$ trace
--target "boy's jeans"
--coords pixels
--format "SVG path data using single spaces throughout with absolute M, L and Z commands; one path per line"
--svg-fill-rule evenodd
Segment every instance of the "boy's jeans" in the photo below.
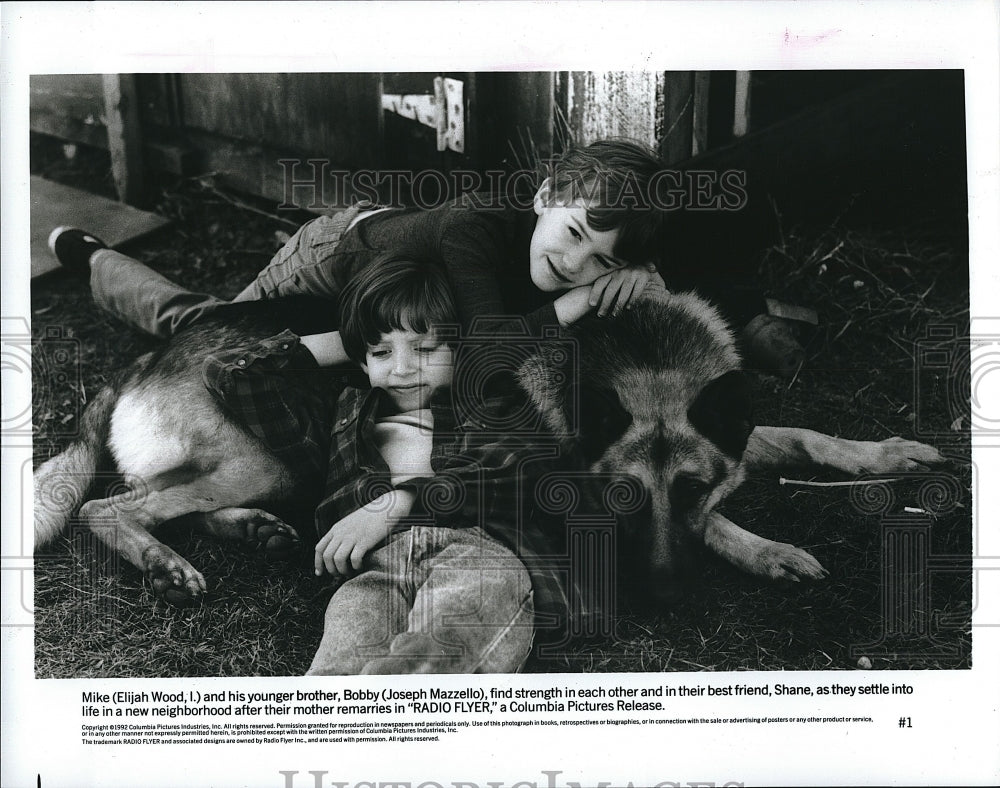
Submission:
M 307 675 L 517 672 L 522 668 L 531 648 L 535 624 L 530 579 L 525 566 L 508 548 L 491 538 L 481 528 L 457 529 L 417 526 L 390 538 L 385 545 L 367 555 L 367 569 L 342 584 L 332 596 L 326 612 L 323 638 Z
M 151 335 L 166 338 L 227 302 L 212 295 L 190 291 L 174 283 L 135 259 L 110 249 L 96 251 L 91 259 L 90 283 L 94 301 L 104 310 Z M 364 202 L 331 216 L 321 216 L 304 224 L 275 255 L 269 264 L 248 287 L 235 297 L 234 301 L 259 300 L 304 293 L 335 298 L 339 292 L 329 271 L 329 258 L 337 244 L 360 212 L 374 207 Z

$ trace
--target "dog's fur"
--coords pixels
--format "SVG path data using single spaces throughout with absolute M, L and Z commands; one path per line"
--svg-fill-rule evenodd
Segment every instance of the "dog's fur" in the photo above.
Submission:
M 244 541 L 263 549 L 282 552 L 299 540 L 295 529 L 259 506 L 289 503 L 292 511 L 311 508 L 322 491 L 306 489 L 283 462 L 270 453 L 264 444 L 231 419 L 205 387 L 202 376 L 203 363 L 212 352 L 242 347 L 291 327 L 303 334 L 331 330 L 332 304 L 318 299 L 293 298 L 276 301 L 233 304 L 182 332 L 156 351 L 143 355 L 115 377 L 84 410 L 79 437 L 63 452 L 39 466 L 34 475 L 35 536 L 36 550 L 63 532 L 74 515 L 108 546 L 145 573 L 158 595 L 177 605 L 197 599 L 207 590 L 204 578 L 190 563 L 151 535 L 164 522 L 187 515 L 192 524 L 219 538 Z M 109 453 L 127 485 L 126 491 L 104 499 L 88 500 L 96 470 Z
M 613 320 L 590 317 L 575 326 L 580 367 L 575 379 L 555 372 L 558 366 L 541 356 L 522 369 L 521 384 L 529 392 L 550 429 L 579 451 L 596 478 L 623 473 L 638 479 L 647 492 L 649 505 L 624 533 L 624 554 L 629 556 L 628 578 L 649 598 L 669 595 L 672 579 L 692 567 L 691 544 L 701 543 L 745 571 L 761 577 L 794 581 L 825 578 L 827 571 L 805 550 L 752 535 L 721 515 L 716 508 L 742 483 L 748 472 L 804 466 L 819 466 L 853 475 L 921 470 L 945 461 L 931 446 L 894 437 L 880 442 L 847 441 L 804 429 L 752 426 L 750 395 L 732 333 L 713 307 L 692 294 L 675 294 L 642 301 Z
M 895 438 L 876 443 L 841 440 L 803 429 L 752 427 L 749 394 L 731 332 L 713 308 L 692 294 L 642 300 L 615 320 L 586 319 L 575 328 L 581 373 L 574 381 L 556 373 L 559 366 L 544 350 L 522 366 L 518 378 L 546 425 L 597 474 L 626 473 L 639 480 L 649 496 L 644 520 L 630 531 L 636 555 L 646 555 L 644 572 L 634 572 L 652 596 L 669 587 L 668 578 L 690 565 L 686 547 L 697 540 L 751 574 L 776 579 L 820 579 L 827 571 L 806 551 L 752 535 L 715 511 L 750 470 L 810 463 L 850 473 L 911 471 L 944 461 L 932 447 Z M 247 303 L 189 328 L 160 349 L 135 361 L 86 408 L 78 440 L 37 469 L 34 482 L 36 549 L 63 531 L 74 514 L 150 579 L 157 594 L 176 604 L 199 598 L 207 588 L 200 572 L 150 533 L 162 523 L 188 514 L 211 534 L 282 548 L 298 538 L 295 530 L 261 508 L 292 500 L 313 504 L 321 491 L 307 490 L 263 444 L 231 420 L 203 386 L 201 369 L 205 357 L 215 349 L 239 347 L 289 327 L 303 334 L 329 327 L 301 322 L 302 309 L 273 302 Z M 132 485 L 129 492 L 109 498 L 85 501 L 105 447 Z

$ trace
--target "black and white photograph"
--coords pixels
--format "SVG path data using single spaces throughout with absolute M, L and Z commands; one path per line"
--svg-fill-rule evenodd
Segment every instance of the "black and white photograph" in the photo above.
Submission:
M 970 664 L 971 542 L 968 250 L 963 73 L 954 70 L 869 71 L 43 75 L 31 78 L 33 236 L 44 241 L 32 287 L 34 378 L 36 669 L 38 677 L 233 676 L 374 672 L 648 671 L 963 668 Z M 397 369 L 398 338 L 417 350 Z M 451 609 L 437 583 L 471 606 Z
M 860 31 L 817 15 L 800 24 L 759 23 L 782 55 L 748 43 L 746 53 L 670 56 L 668 37 L 648 55 L 539 55 L 537 30 L 504 55 L 440 56 L 413 41 L 408 55 L 378 47 L 359 56 L 247 57 L 229 29 L 216 58 L 196 34 L 166 58 L 140 34 L 120 57 L 52 57 L 53 66 L 3 64 L 20 86 L 17 213 L 11 213 L 11 113 L 4 132 L 4 411 L 5 493 L 4 653 L 17 652 L 17 705 L 58 707 L 60 735 L 86 758 L 79 785 L 119 785 L 146 754 L 160 762 L 197 751 L 201 777 L 162 774 L 148 785 L 605 785 L 885 783 L 894 745 L 909 759 L 898 775 L 915 784 L 948 780 L 916 755 L 947 722 L 942 709 L 978 695 L 960 729 L 997 730 L 996 609 L 987 535 L 996 336 L 991 304 L 997 187 L 980 126 L 997 103 L 981 73 L 997 54 L 914 57 L 906 35 L 881 57 L 857 56 Z M 771 736 L 838 760 L 864 740 L 865 774 L 803 758 L 771 769 L 747 751 Z M 402 4 L 343 4 L 346 32 L 386 19 L 391 40 L 406 40 Z M 554 24 L 561 10 L 597 24 L 604 4 L 507 3 L 507 10 Z M 274 4 L 293 30 L 338 18 L 333 4 Z M 956 782 L 990 783 L 1000 765 L 980 744 Z M 601 737 L 632 747 L 630 763 L 595 767 Z M 69 784 L 31 757 L 32 785 Z M 727 735 L 748 742 L 713 762 L 697 743 L 724 750 Z M 643 749 L 670 736 L 673 767 Z M 428 19 L 460 13 L 458 4 L 423 4 Z M 120 756 L 121 773 L 104 781 L 92 771 Z M 995 4 L 971 4 L 967 17 L 986 20 Z M 652 7 L 625 3 L 636 19 Z M 497 19 L 483 7 L 465 19 Z

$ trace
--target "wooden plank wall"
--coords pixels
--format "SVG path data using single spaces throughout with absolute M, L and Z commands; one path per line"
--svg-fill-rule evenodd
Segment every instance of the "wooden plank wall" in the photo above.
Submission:
M 658 151 L 668 164 L 678 163 L 705 151 L 709 146 L 709 95 L 711 78 L 709 72 L 568 72 L 558 75 L 556 93 L 559 98 L 557 105 L 565 117 L 572 139 L 583 144 L 610 137 L 625 137 L 637 140 Z
M 440 155 L 423 139 L 429 130 L 381 111 L 381 92 L 421 91 L 432 83 L 433 74 L 142 74 L 136 80 L 141 107 L 141 137 L 146 167 L 184 174 L 215 172 L 231 187 L 279 201 L 286 199 L 288 167 L 281 167 L 279 159 L 321 160 L 326 167 L 348 170 L 409 167 L 435 169 L 517 167 L 559 152 L 567 134 L 579 143 L 619 136 L 637 139 L 659 150 L 669 164 L 680 162 L 714 144 L 709 133 L 708 88 L 715 83 L 706 72 L 617 72 L 491 72 L 452 75 L 465 82 L 468 108 L 465 155 Z M 31 78 L 31 129 L 76 142 L 108 148 L 107 116 L 100 75 L 54 75 Z M 353 195 L 341 193 L 337 183 L 320 178 L 295 188 L 295 202 L 317 209 L 345 204 Z M 307 181 L 314 172 L 306 163 L 294 172 L 296 180 Z
M 184 136 L 200 154 L 200 170 L 225 173 L 226 185 L 281 202 L 287 199 L 317 211 L 350 203 L 351 195 L 342 193 L 342 181 L 321 176 L 319 168 L 353 170 L 378 167 L 381 157 L 382 121 L 380 75 L 372 74 L 331 75 L 327 74 L 183 74 L 178 76 L 178 89 L 183 105 Z M 303 183 L 290 195 L 286 186 L 287 172 Z M 278 161 L 294 157 L 304 162 L 293 170 Z
M 690 157 L 692 148 L 692 133 L 694 125 L 694 72 L 667 72 L 664 76 L 664 107 L 663 128 L 660 137 L 660 153 L 667 163 L 671 164 Z
M 480 131 L 482 153 L 490 168 L 506 166 L 512 169 L 530 168 L 557 152 L 554 109 L 558 104 L 556 99 L 557 79 L 553 72 L 521 72 L 517 73 L 495 73 L 479 77 L 484 88 L 477 125 Z
M 186 127 L 287 150 L 325 155 L 338 165 L 371 166 L 377 162 L 381 111 L 379 74 L 352 74 L 338 75 L 302 73 L 298 74 L 183 74 L 179 76 L 179 87 L 183 100 L 183 118 Z
M 32 75 L 29 81 L 29 122 L 31 130 L 47 134 L 71 142 L 107 148 L 107 136 L 104 114 L 103 80 L 101 75 L 74 74 L 70 75 Z
M 120 201 L 140 207 L 146 203 L 147 193 L 139 102 L 135 74 L 111 74 L 103 76 L 103 93 L 108 144 L 113 175 Z
M 135 140 L 142 140 L 146 166 L 180 174 L 215 171 L 231 187 L 281 202 L 286 195 L 285 170 L 279 162 L 282 158 L 322 159 L 326 166 L 343 169 L 375 168 L 382 164 L 382 129 L 380 74 L 306 74 L 195 74 L 163 75 L 113 76 L 116 85 L 138 86 L 138 99 L 133 91 L 123 104 L 115 89 L 106 95 L 102 75 L 35 75 L 30 80 L 30 129 L 69 141 L 109 150 L 109 121 L 121 120 L 125 115 L 141 115 L 141 134 L 128 136 L 121 122 L 114 124 L 112 154 L 122 154 L 127 139 L 130 156 L 116 155 L 115 162 L 123 165 L 126 158 L 135 163 Z M 340 193 L 333 179 L 317 179 L 318 199 L 310 200 L 311 185 L 297 188 L 304 201 L 332 207 L 348 202 L 351 196 Z M 140 202 L 138 165 L 128 174 L 124 165 L 115 167 L 116 180 L 125 199 Z M 311 170 L 298 169 L 295 177 L 308 180 Z M 115 111 L 107 111 L 109 95 Z
M 560 78 L 567 80 L 564 110 L 576 143 L 587 144 L 596 140 L 614 137 L 625 137 L 637 140 L 651 147 L 656 146 L 662 134 L 664 114 L 664 80 L 662 72 L 569 72 Z

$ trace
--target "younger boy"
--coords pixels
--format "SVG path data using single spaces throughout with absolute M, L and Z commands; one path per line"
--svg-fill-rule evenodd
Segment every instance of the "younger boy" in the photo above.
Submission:
M 286 384 L 289 370 L 316 367 L 316 362 L 292 332 L 208 360 L 205 382 L 226 407 L 282 457 L 293 463 L 326 464 L 326 496 L 316 511 L 315 571 L 348 577 L 329 600 L 322 641 L 309 670 L 310 674 L 453 672 L 508 672 L 520 670 L 532 646 L 535 597 L 547 606 L 564 604 L 561 587 L 541 578 L 533 595 L 531 577 L 510 546 L 530 551 L 535 535 L 516 533 L 516 493 L 526 454 L 509 437 L 484 434 L 480 424 L 458 420 L 463 405 L 451 390 L 454 350 L 440 330 L 457 320 L 448 281 L 437 266 L 400 254 L 382 257 L 348 284 L 341 297 L 341 331 L 348 356 L 363 367 L 372 388 L 343 387 L 333 414 Z M 333 427 L 323 442 L 314 424 L 332 421 Z M 292 433 L 309 437 L 300 445 L 287 439 Z M 489 403 L 475 403 L 478 414 Z

